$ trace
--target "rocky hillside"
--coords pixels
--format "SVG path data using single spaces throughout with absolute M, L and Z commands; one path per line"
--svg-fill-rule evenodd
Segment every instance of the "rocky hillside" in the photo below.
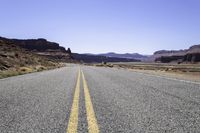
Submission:
M 69 62 L 73 61 L 72 56 L 71 58 L 71 53 L 70 49 L 66 50 L 65 49 L 65 48 L 59 46 L 59 44 L 46 41 L 45 39 L 37 39 L 25 40 L 9 39 L 0 37 L 0 78 L 5 77 L 36 71 L 40 71 L 41 70 L 54 68 L 62 66 L 64 64 L 61 62 Z
M 59 44 L 54 42 L 50 42 L 45 39 L 29 39 L 25 40 L 19 39 L 11 39 L 0 37 L 0 40 L 5 43 L 8 44 L 12 44 L 19 47 L 19 48 L 23 48 L 25 51 L 29 51 L 35 54 L 47 57 L 48 58 L 52 59 L 57 61 L 68 62 L 72 59 L 71 54 L 71 49 L 70 51 L 69 47 L 67 51 L 64 47 L 59 46 Z
M 15 68 L 29 66 L 39 65 L 43 66 L 54 65 L 54 63 L 49 61 L 49 60 L 43 57 L 38 56 L 31 52 L 25 51 L 25 49 L 23 49 L 13 44 L 7 43 L 4 42 L 0 40 L 0 70 L 6 70 L 11 68 Z
M 45 39 L 42 38 L 38 39 L 30 39 L 24 40 L 20 39 L 22 40 L 18 39 L 11 39 L 0 37 L 0 40 L 7 43 L 11 43 L 16 45 L 22 48 L 32 51 L 44 52 L 50 50 L 58 51 L 67 52 L 64 47 L 59 46 L 59 44 L 58 43 L 50 42 Z
M 178 51 L 173 50 L 169 51 L 165 50 L 156 51 L 152 57 L 157 62 L 169 63 L 170 62 L 180 62 L 178 63 L 186 62 L 190 63 L 191 61 L 191 63 L 200 62 L 200 44 L 198 45 L 194 45 L 189 48 L 190 49 L 180 50 L 176 50 Z

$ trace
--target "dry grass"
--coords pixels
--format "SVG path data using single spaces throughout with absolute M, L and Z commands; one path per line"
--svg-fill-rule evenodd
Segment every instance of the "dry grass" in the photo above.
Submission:
M 29 73 L 38 72 L 46 70 L 48 70 L 58 68 L 63 67 L 66 65 L 63 63 L 59 63 L 61 64 L 57 64 L 56 66 L 50 66 L 48 67 L 39 65 L 35 66 L 30 66 L 15 68 L 10 69 L 6 70 L 0 71 L 0 79 L 3 78 L 5 78 L 13 76 L 21 75 Z
M 35 72 L 52 69 L 57 68 L 64 66 L 64 64 L 59 62 L 60 61 L 52 60 L 51 59 L 38 55 L 37 55 L 29 51 L 25 51 L 25 50 L 18 47 L 13 44 L 6 43 L 4 42 L 0 42 L 0 78 L 2 78 L 19 75 L 29 73 Z
M 22 74 L 17 71 L 8 70 L 6 71 L 0 71 L 0 78 L 4 78 L 18 75 Z
M 20 67 L 18 71 L 24 73 L 28 73 L 33 72 L 33 69 L 29 67 Z
M 130 69 L 134 71 L 141 72 L 145 73 L 158 75 L 163 76 L 167 76 L 176 78 L 181 79 L 190 80 L 199 82 L 200 80 L 200 64 L 176 64 L 156 63 L 115 63 L 114 66 L 120 68 Z
M 145 63 L 132 62 L 128 63 L 115 63 L 109 64 L 111 63 L 103 64 L 93 64 L 93 66 L 104 67 L 111 67 L 120 68 L 129 69 L 133 71 L 140 72 L 144 73 L 157 75 L 162 76 L 174 77 L 175 78 L 189 80 L 200 82 L 200 64 L 178 64 L 156 63 Z
M 112 68 L 114 65 L 110 63 L 105 64 L 101 63 L 97 64 L 93 64 L 93 66 L 102 67 L 108 67 Z
M 137 69 L 142 70 L 146 70 L 163 71 L 180 72 L 191 72 L 193 73 L 198 72 L 196 73 L 200 72 L 200 64 L 174 64 L 158 63 L 115 63 L 114 66 L 124 68 Z

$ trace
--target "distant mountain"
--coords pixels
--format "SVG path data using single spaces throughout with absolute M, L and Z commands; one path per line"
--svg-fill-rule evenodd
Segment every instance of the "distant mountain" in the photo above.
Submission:
M 141 59 L 139 60 L 146 58 L 147 58 L 147 56 L 136 53 L 128 53 L 122 54 L 111 52 L 109 53 L 100 54 L 98 55 L 109 57 L 125 58 L 130 59 Z
M 77 60 L 81 62 L 90 63 L 95 63 L 110 62 L 140 62 L 140 60 L 127 58 L 111 57 L 99 55 L 89 54 L 81 54 L 73 53 L 72 56 L 73 56 L 75 60 Z
M 198 45 L 194 45 L 189 48 L 190 49 L 178 50 L 162 50 L 154 52 L 153 56 L 151 56 L 151 60 L 152 59 L 158 62 L 165 62 L 163 63 L 174 62 L 200 62 L 200 44 Z
M 200 53 L 200 44 L 198 45 L 194 45 L 190 47 L 188 48 L 190 49 L 178 50 L 161 50 L 154 52 L 154 55 L 164 55 L 168 56 L 177 55 L 184 55 L 188 53 Z
M 139 54 L 137 53 L 128 53 L 122 54 L 111 52 L 107 53 L 97 54 L 93 54 L 87 53 L 87 55 L 93 55 L 100 56 L 111 57 L 120 58 L 131 59 L 142 60 L 146 60 L 144 59 L 148 58 L 148 56 Z

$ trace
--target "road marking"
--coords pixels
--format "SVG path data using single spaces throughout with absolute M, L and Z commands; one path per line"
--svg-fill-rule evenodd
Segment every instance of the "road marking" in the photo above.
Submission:
M 182 82 L 193 84 L 200 85 L 200 82 L 198 81 L 193 81 L 185 79 L 180 79 L 173 77 L 175 78 L 161 75 L 157 75 L 149 73 L 136 71 L 132 69 L 120 68 L 119 69 L 131 72 L 137 73 L 142 75 L 146 75 L 155 77 L 160 78 L 171 80 Z M 116 70 L 118 70 L 117 68 Z
M 87 114 L 88 130 L 89 133 L 99 133 L 99 129 L 95 115 L 95 114 L 92 103 L 88 87 L 86 80 L 82 71 L 81 70 L 82 74 L 83 86 L 84 90 L 85 100 L 85 105 Z
M 158 75 L 148 73 L 135 71 L 131 71 L 133 72 L 144 75 L 148 75 L 154 77 L 166 79 L 171 80 L 182 82 L 193 84 L 195 84 L 200 85 L 200 83 L 197 81 L 193 81 L 181 79 L 174 78 L 172 77 L 173 78 L 170 77 Z
M 77 133 L 78 123 L 78 119 L 79 107 L 79 103 L 80 87 L 80 69 L 79 69 L 77 81 L 75 90 L 73 102 L 71 110 L 71 112 L 68 124 L 67 133 Z

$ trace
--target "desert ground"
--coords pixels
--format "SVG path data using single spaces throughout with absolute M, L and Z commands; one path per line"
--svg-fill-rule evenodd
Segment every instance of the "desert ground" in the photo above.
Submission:
M 95 66 L 116 67 L 114 68 L 124 69 L 128 69 L 132 71 L 139 72 L 161 76 L 165 76 L 179 79 L 188 80 L 199 82 L 200 80 L 200 63 L 192 64 L 187 64 L 167 63 L 153 63 L 135 62 L 130 62 L 126 63 L 122 62 L 120 63 L 116 63 L 98 64 L 94 64 Z

